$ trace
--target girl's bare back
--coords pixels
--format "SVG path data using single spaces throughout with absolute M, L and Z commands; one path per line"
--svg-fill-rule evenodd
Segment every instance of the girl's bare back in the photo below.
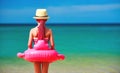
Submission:
M 28 46 L 30 48 L 32 48 L 32 41 L 34 38 L 38 38 L 38 28 L 36 26 L 34 29 L 33 27 L 30 31 L 29 37 Z M 52 30 L 48 28 L 45 28 L 45 39 L 49 39 L 47 40 L 50 41 L 51 47 L 51 49 L 54 49 L 54 42 L 52 32 Z
M 38 38 L 38 28 L 36 27 L 32 29 L 31 30 L 31 31 L 33 38 Z M 49 39 L 49 38 L 51 34 L 51 29 L 46 28 L 45 31 L 45 38 Z

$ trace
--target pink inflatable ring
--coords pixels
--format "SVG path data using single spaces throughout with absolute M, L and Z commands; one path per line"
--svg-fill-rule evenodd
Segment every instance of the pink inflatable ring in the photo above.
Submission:
M 58 54 L 58 52 L 54 50 L 39 50 L 33 49 L 29 49 L 27 50 L 23 53 L 19 53 L 16 55 L 20 58 L 22 58 L 30 62 L 53 62 L 59 60 L 64 60 L 64 58 L 65 58 L 63 54 Z

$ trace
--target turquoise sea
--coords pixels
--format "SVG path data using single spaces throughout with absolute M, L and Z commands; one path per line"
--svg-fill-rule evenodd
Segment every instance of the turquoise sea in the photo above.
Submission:
M 108 26 L 110 25 L 105 26 L 105 25 L 100 26 L 92 25 L 88 26 L 88 25 L 83 26 L 77 25 L 47 25 L 47 27 L 52 29 L 54 37 L 55 42 L 56 50 L 67 55 L 77 54 L 79 55 L 83 54 L 85 55 L 89 54 L 89 55 L 97 53 L 100 54 L 111 54 L 120 55 L 120 26 Z M 0 56 L 8 56 L 15 57 L 17 52 L 21 51 L 21 52 L 27 49 L 27 43 L 29 35 L 29 30 L 37 25 L 28 26 L 26 25 L 22 26 L 24 25 L 19 26 L 21 25 L 6 25 L 4 26 L 0 26 L 0 42 L 1 40 L 0 49 Z
M 98 61 L 100 65 L 104 64 L 108 66 L 113 65 L 117 68 L 111 71 L 114 71 L 109 73 L 119 73 L 120 71 L 120 32 L 120 25 L 113 25 L 115 24 L 107 25 L 99 25 L 95 24 L 97 25 L 47 25 L 47 27 L 52 29 L 54 37 L 55 43 L 55 49 L 60 53 L 64 54 L 66 57 L 65 61 L 62 63 L 64 63 L 69 66 L 73 65 L 77 63 L 79 65 L 78 63 L 82 64 L 79 66 L 84 66 L 90 65 L 94 62 L 98 63 Z M 22 52 L 26 50 L 27 48 L 27 44 L 28 40 L 29 32 L 30 29 L 36 26 L 37 25 L 0 25 L 0 62 L 9 64 L 12 60 L 17 61 L 21 59 L 13 59 L 9 62 L 8 62 L 9 60 L 5 58 L 16 58 L 16 54 L 19 52 Z M 69 73 L 91 73 L 89 72 L 91 71 L 87 72 L 82 71 L 80 72 L 78 69 L 78 72 L 67 72 Z M 2 66 L 0 66 L 2 73 L 8 73 L 3 71 L 5 71 Z M 90 72 L 92 73 L 103 73 L 105 72 Z M 22 64 L 24 60 L 22 60 L 21 62 Z M 76 68 L 80 68 L 77 65 Z M 65 71 L 61 73 L 66 73 L 66 71 Z M 108 64 L 109 60 L 111 62 Z M 71 70 L 75 68 L 71 68 L 70 68 Z M 7 60 L 6 62 L 4 61 Z M 3 65 L 5 64 L 0 64 Z M 113 69 L 112 67 L 111 69 Z M 59 73 L 58 71 L 57 73 Z M 108 73 L 107 71 L 106 73 Z M 111 61 L 112 60 L 114 61 Z M 66 69 L 67 71 L 67 68 Z

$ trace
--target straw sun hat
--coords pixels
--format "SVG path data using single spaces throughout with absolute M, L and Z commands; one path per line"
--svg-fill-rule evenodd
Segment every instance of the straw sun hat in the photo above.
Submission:
M 45 9 L 37 9 L 36 11 L 36 15 L 32 18 L 37 19 L 48 19 L 49 18 L 47 12 L 47 10 Z

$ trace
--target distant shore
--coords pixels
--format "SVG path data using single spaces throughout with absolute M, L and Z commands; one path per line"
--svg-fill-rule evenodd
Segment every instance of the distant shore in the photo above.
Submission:
M 120 23 L 46 23 L 47 26 L 69 26 L 67 25 L 72 26 L 120 26 Z M 37 24 L 35 23 L 0 23 L 0 26 L 35 26 Z

